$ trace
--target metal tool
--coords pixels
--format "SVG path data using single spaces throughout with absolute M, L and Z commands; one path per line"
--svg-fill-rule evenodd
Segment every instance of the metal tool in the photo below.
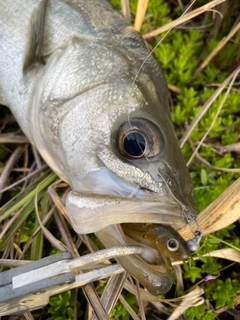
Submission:
M 122 247 L 114 247 L 110 249 L 106 249 L 77 258 L 73 259 L 71 252 L 62 252 L 25 265 L 17 268 L 11 269 L 0 274 L 0 316 L 17 314 L 38 309 L 46 305 L 49 301 L 49 297 L 58 293 L 71 289 L 82 286 L 88 283 L 117 274 L 121 273 L 125 271 L 119 264 L 110 264 L 107 266 L 96 268 L 101 264 L 108 259 L 133 254 L 139 254 L 143 253 L 144 248 L 139 246 L 124 246 Z

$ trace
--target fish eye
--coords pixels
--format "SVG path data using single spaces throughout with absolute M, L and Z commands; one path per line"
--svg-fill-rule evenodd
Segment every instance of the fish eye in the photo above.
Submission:
M 124 146 L 124 149 L 127 154 L 133 157 L 141 157 L 144 153 L 146 146 L 146 142 L 144 137 L 141 133 L 137 132 L 129 132 L 125 137 L 123 142 Z
M 172 252 L 173 252 L 177 251 L 179 247 L 179 243 L 176 239 L 172 238 L 173 239 L 168 240 L 167 245 L 168 250 Z
M 116 142 L 118 150 L 123 157 L 130 159 L 140 159 L 154 156 L 160 153 L 163 139 L 160 132 L 159 128 L 155 124 L 150 121 L 146 119 L 136 118 L 138 119 L 132 119 L 122 124 L 119 129 L 117 135 Z

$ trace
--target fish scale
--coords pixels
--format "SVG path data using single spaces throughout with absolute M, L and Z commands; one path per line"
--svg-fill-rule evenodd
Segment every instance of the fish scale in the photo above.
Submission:
M 168 225 L 176 229 L 181 228 L 198 213 L 193 198 L 193 188 L 190 177 L 173 130 L 167 105 L 168 95 L 167 84 L 158 62 L 152 54 L 146 61 L 149 51 L 141 36 L 126 23 L 120 14 L 104 1 L 92 0 L 62 1 L 8 0 L 0 3 L 0 102 L 10 108 L 28 139 L 33 143 L 52 170 L 70 185 L 71 189 L 66 200 L 66 207 L 74 229 L 79 233 L 84 234 L 95 232 L 106 247 L 126 245 L 127 240 L 119 224 L 124 223 L 165 224 L 169 240 L 174 237 Z M 159 294 L 168 291 L 171 286 L 171 270 L 153 267 L 138 256 L 120 257 L 119 262 L 152 293 Z M 126 142 L 125 137 L 132 132 L 136 132 L 142 136 L 145 149 L 137 155 L 128 154 L 118 139 L 121 129 L 124 135 L 121 141 Z M 155 243 L 148 249 L 154 251 Z

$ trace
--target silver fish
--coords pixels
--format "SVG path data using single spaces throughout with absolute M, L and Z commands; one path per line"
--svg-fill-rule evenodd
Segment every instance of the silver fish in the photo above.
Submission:
M 197 212 L 193 198 L 193 189 L 189 174 L 180 151 L 177 139 L 173 130 L 167 106 L 168 92 L 164 76 L 157 61 L 152 55 L 147 58 L 149 51 L 141 36 L 126 23 L 120 14 L 105 1 L 97 0 L 8 0 L 0 2 L 0 103 L 9 107 L 29 140 L 36 146 L 45 161 L 59 177 L 68 182 L 72 190 L 67 196 L 66 207 L 75 231 L 81 234 L 95 232 L 107 247 L 128 242 L 120 226 L 121 223 L 140 223 L 170 225 L 176 229 L 183 227 L 187 217 L 195 216 Z M 161 272 L 139 257 L 132 256 L 119 259 L 120 263 L 150 291 L 156 294 L 165 292 L 171 287 L 171 272 L 165 264 Z M 170 229 L 169 240 L 173 237 Z

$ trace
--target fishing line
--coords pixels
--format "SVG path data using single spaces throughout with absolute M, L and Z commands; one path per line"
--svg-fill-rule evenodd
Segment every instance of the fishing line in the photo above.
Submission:
M 156 49 L 163 41 L 172 30 L 174 27 L 173 25 L 159 41 L 155 46 L 150 52 L 144 60 L 138 70 L 134 78 L 131 86 L 130 93 L 132 92 L 133 86 L 134 85 L 139 74 L 146 62 L 149 58 L 154 52 Z M 197 0 L 194 0 L 187 8 L 182 14 L 179 18 L 176 19 L 176 21 L 180 20 L 189 10 Z
M 188 224 L 190 229 L 194 236 L 193 241 L 195 240 L 195 244 L 199 243 L 202 236 L 202 233 L 200 227 L 197 222 L 195 217 L 181 202 L 181 201 L 176 198 L 171 189 L 168 182 L 167 181 L 160 172 L 153 167 L 153 169 L 158 176 L 159 174 L 161 178 L 167 187 L 168 190 L 171 195 L 175 200 L 182 208 L 182 214 L 186 220 Z M 139 75 L 139 74 L 149 58 L 154 52 L 158 46 L 159 46 L 172 30 L 174 28 L 174 24 L 159 41 L 146 57 L 140 66 L 132 82 L 129 95 L 132 96 L 133 91 L 133 87 Z M 190 9 L 197 0 L 194 0 L 176 21 L 177 21 L 183 17 Z M 133 129 L 131 122 L 129 108 L 128 106 L 128 122 L 131 129 Z M 144 153 L 144 151 L 136 136 L 136 142 L 138 146 L 142 153 Z M 192 227 L 190 224 L 191 221 L 195 223 L 197 227 L 197 231 L 193 231 Z M 146 155 L 145 160 L 149 163 L 150 165 L 151 161 Z M 168 176 L 171 182 L 172 181 L 170 177 Z M 129 105 L 132 106 L 132 104 Z
M 133 87 L 136 81 L 139 74 L 143 67 L 146 63 L 149 58 L 154 52 L 156 49 L 163 41 L 172 30 L 174 27 L 173 25 L 159 41 L 146 57 L 140 66 L 135 76 L 131 85 L 130 90 L 129 96 L 131 96 L 133 91 Z M 197 0 L 194 0 L 187 8 L 178 19 L 175 20 L 177 21 L 183 17 L 190 9 Z M 132 129 L 130 117 L 130 112 L 128 112 L 128 121 L 131 128 Z M 142 152 L 141 146 L 137 140 L 138 145 Z M 146 159 L 148 160 L 147 156 Z M 130 106 L 132 106 L 131 103 Z M 129 106 L 128 109 L 129 111 Z

